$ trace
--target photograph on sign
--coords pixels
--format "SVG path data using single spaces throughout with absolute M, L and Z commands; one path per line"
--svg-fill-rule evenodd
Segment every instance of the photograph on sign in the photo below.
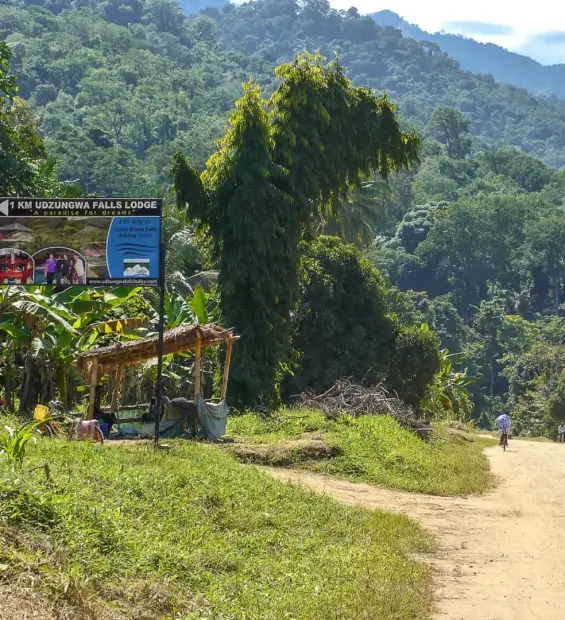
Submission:
M 67 286 L 158 285 L 160 271 L 159 252 L 162 201 L 104 200 L 88 200 L 0 199 L 0 284 L 33 284 Z
M 34 284 L 59 285 L 82 285 L 86 284 L 87 271 L 87 262 L 83 256 L 77 251 L 70 248 L 62 247 L 54 247 L 41 250 L 34 255 L 35 267 Z
M 15 284 L 29 284 L 33 283 L 34 275 L 34 260 L 29 254 L 16 248 L 4 248 L 0 249 L 0 284 L 4 285 Z

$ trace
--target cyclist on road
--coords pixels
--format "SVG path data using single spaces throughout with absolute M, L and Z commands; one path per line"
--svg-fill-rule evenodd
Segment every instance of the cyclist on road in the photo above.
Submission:
M 497 430 L 501 432 L 500 443 L 501 447 L 503 444 L 503 439 L 506 434 L 506 440 L 508 437 L 511 425 L 509 414 L 505 413 L 496 418 L 495 422 Z

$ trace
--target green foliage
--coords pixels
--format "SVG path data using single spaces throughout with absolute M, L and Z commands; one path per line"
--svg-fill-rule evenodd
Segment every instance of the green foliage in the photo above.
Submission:
M 359 247 L 366 247 L 373 242 L 377 227 L 384 222 L 386 213 L 386 200 L 391 194 L 391 189 L 387 182 L 381 178 L 363 182 L 359 188 L 347 199 L 345 204 L 339 206 L 336 213 L 324 217 L 317 227 L 317 232 L 321 234 L 341 237 L 346 243 L 353 243 Z
M 381 620 L 427 613 L 431 602 L 429 570 L 417 555 L 434 549 L 431 537 L 406 517 L 341 505 L 329 498 L 276 481 L 267 474 L 239 464 L 215 447 L 175 443 L 167 453 L 140 446 L 100 449 L 82 442 L 41 441 L 33 455 L 49 463 L 53 486 L 46 485 L 43 470 L 34 471 L 15 484 L 0 486 L 0 532 L 3 585 L 31 583 L 37 600 L 54 601 L 60 613 L 87 614 L 100 619 L 118 615 L 142 618 L 181 616 L 274 620 L 289 615 L 302 620 L 309 618 L 370 617 Z M 0 463 L 0 477 L 7 473 L 7 466 Z
M 471 75 L 430 41 L 415 41 L 352 11 L 335 11 L 325 2 L 276 2 L 261 0 L 240 6 L 216 2 L 199 15 L 186 15 L 170 0 L 16 0 L 0 4 L 1 65 L 0 178 L 4 193 L 143 195 L 169 195 L 169 161 L 176 152 L 174 175 L 178 202 L 190 204 L 190 217 L 167 210 L 165 222 L 169 290 L 186 302 L 200 283 L 207 289 L 215 279 L 225 240 L 231 271 L 219 288 L 226 323 L 243 332 L 254 352 L 246 351 L 243 339 L 235 354 L 233 384 L 248 403 L 258 394 L 267 404 L 277 398 L 279 381 L 294 358 L 289 346 L 300 241 L 331 232 L 365 249 L 380 272 L 409 297 L 386 295 L 387 310 L 399 312 L 403 325 L 427 323 L 449 350 L 467 354 L 464 363 L 478 382 L 471 386 L 477 418 L 509 405 L 519 407 L 507 378 L 519 356 L 540 342 L 565 343 L 557 323 L 551 336 L 545 319 L 565 314 L 565 266 L 562 259 L 565 173 L 554 171 L 565 163 L 565 103 L 495 82 L 490 75 Z M 41 365 L 62 349 L 67 365 L 73 358 L 56 318 L 45 319 L 45 309 L 31 307 L 49 326 L 46 337 L 30 339 L 27 325 L 14 325 L 21 337 L 2 337 L 2 373 L 8 383 L 19 382 L 24 372 L 20 344 L 24 342 Z M 255 127 L 255 142 L 244 152 L 252 178 L 237 160 L 240 135 L 228 130 L 228 140 L 201 177 L 243 83 L 252 78 L 261 88 L 249 86 L 234 120 L 241 131 Z M 404 129 L 416 128 L 430 138 L 421 151 L 422 167 L 382 177 L 412 160 L 417 142 L 411 132 L 400 132 L 390 100 L 396 101 Z M 326 67 L 319 57 L 291 60 L 304 50 L 338 58 L 342 64 Z M 236 237 L 223 239 L 225 219 L 239 227 Z M 98 322 L 135 317 L 124 310 L 117 316 L 97 317 Z M 378 98 L 355 85 L 388 92 L 388 98 Z M 187 13 L 196 13 L 202 5 L 192 0 L 184 5 Z M 248 247 L 263 252 L 257 262 L 249 261 Z M 545 403 L 521 410 L 547 413 Z M 22 99 L 17 99 L 13 74 L 17 74 Z M 42 385 L 52 385 L 50 373 L 43 371 Z M 210 280 L 198 273 L 204 265 L 211 270 Z M 38 130 L 46 141 L 50 156 L 47 160 Z M 228 180 L 237 171 L 237 186 Z M 489 316 L 493 300 L 499 309 Z
M 231 384 L 232 392 L 243 406 L 261 401 L 269 406 L 276 398 L 276 384 L 284 365 L 289 359 L 290 313 L 295 301 L 300 240 L 313 221 L 327 213 L 335 213 L 349 193 L 376 169 L 383 177 L 417 160 L 418 139 L 413 134 L 401 132 L 392 106 L 385 97 L 377 98 L 364 88 L 353 88 L 336 62 L 326 66 L 321 58 L 306 55 L 276 69 L 281 83 L 268 103 L 262 100 L 259 87 L 249 82 L 230 120 L 230 125 L 217 153 L 210 159 L 200 180 L 180 156 L 176 158 L 173 172 L 179 206 L 187 205 L 189 216 L 212 235 L 214 256 L 218 261 L 222 312 L 226 321 L 243 337 L 235 353 Z
M 562 407 L 565 363 L 565 347 L 561 344 L 551 344 L 540 339 L 534 342 L 529 351 L 518 357 L 505 359 L 504 375 L 509 379 L 509 400 L 514 409 L 517 430 L 523 434 L 532 436 L 549 435 L 553 434 L 553 425 L 562 419 L 563 411 Z
M 512 179 L 522 188 L 527 192 L 535 192 L 539 191 L 551 181 L 555 174 L 555 172 L 541 161 L 528 155 L 519 149 L 512 147 L 502 147 L 495 151 L 488 151 L 482 155 L 486 167 L 495 174 Z
M 19 426 L 18 430 L 8 426 L 4 426 L 4 431 L 0 431 L 0 456 L 5 457 L 10 465 L 21 468 L 25 459 L 29 442 L 32 438 L 34 429 L 38 426 L 38 422 L 30 422 Z
M 226 116 L 241 92 L 240 84 L 252 76 L 268 95 L 278 86 L 272 72 L 277 63 L 290 61 L 297 52 L 318 50 L 329 59 L 338 54 L 352 83 L 387 92 L 399 104 L 402 115 L 410 127 L 425 127 L 435 109 L 441 106 L 459 109 L 471 117 L 476 149 L 483 150 L 505 143 L 516 145 L 558 167 L 565 162 L 564 102 L 535 97 L 526 91 L 496 83 L 490 76 L 469 74 L 432 43 L 405 38 L 396 29 L 379 27 L 368 17 L 329 8 L 325 3 L 276 2 L 261 0 L 242 7 L 216 1 L 188 0 L 182 4 L 188 14 L 184 16 L 175 2 L 151 0 L 32 0 L 15 0 L 0 6 L 0 35 L 12 48 L 12 69 L 20 75 L 21 93 L 42 119 L 42 132 L 52 155 L 56 156 L 62 181 L 80 180 L 83 191 L 105 195 L 158 195 L 166 190 L 169 157 L 181 149 L 199 170 L 203 168 L 224 130 Z M 206 5 L 205 14 L 193 15 Z
M 353 246 L 346 245 L 335 237 L 320 237 L 310 244 L 302 243 L 302 254 L 299 299 L 294 321 L 295 332 L 293 342 L 298 357 L 294 375 L 288 378 L 285 392 L 289 395 L 297 394 L 308 388 L 320 393 L 329 388 L 339 377 L 351 377 L 356 381 L 377 381 L 387 374 L 396 333 L 395 325 L 386 314 L 384 285 L 378 273 L 358 252 Z
M 468 376 L 468 367 L 462 373 L 455 370 L 452 362 L 460 355 L 450 353 L 445 349 L 440 352 L 440 369 L 434 376 L 421 405 L 421 410 L 427 419 L 454 419 L 467 422 L 471 420 L 473 411 L 473 404 L 467 387 L 477 380 L 472 377 Z
M 440 106 L 434 110 L 428 124 L 428 130 L 430 134 L 440 142 L 446 146 L 447 153 L 449 157 L 457 159 L 462 159 L 470 153 L 471 147 L 471 140 L 469 135 L 471 123 L 469 118 L 456 109 L 444 106 Z
M 27 104 L 16 96 L 17 89 L 15 77 L 9 73 L 9 63 L 11 56 L 8 45 L 4 42 L 0 42 L 0 193 L 4 196 L 33 194 L 37 187 L 37 166 L 45 155 L 43 143 L 38 134 L 36 124 L 29 112 Z
M 464 316 L 471 304 L 477 304 L 486 297 L 489 281 L 498 281 L 503 287 L 512 280 L 512 273 L 516 266 L 523 239 L 524 222 L 529 203 L 509 197 L 494 196 L 473 200 L 461 200 L 436 212 L 433 225 L 427 237 L 417 248 L 417 254 L 434 272 L 435 278 L 445 282 L 448 290 L 452 291 L 458 308 Z
M 556 421 L 565 421 L 565 369 L 560 373 L 548 399 L 548 410 L 552 419 Z
M 30 413 L 38 402 L 46 403 L 57 395 L 66 403 L 73 403 L 75 394 L 67 389 L 69 384 L 77 385 L 80 381 L 76 364 L 78 354 L 89 348 L 102 340 L 107 344 L 126 337 L 147 322 L 144 316 L 140 321 L 124 315 L 121 306 L 141 291 L 135 288 L 117 288 L 100 293 L 84 289 L 69 288 L 61 292 L 53 293 L 53 287 L 4 287 L 0 292 L 0 344 L 3 354 L 4 366 L 2 370 L 6 398 L 10 409 L 14 408 L 16 384 L 20 385 L 19 413 Z
M 198 323 L 203 324 L 207 324 L 209 320 L 208 314 L 206 308 L 206 294 L 201 286 L 197 286 L 194 292 L 193 298 L 191 299 L 190 304 L 191 308 Z
M 404 327 L 398 331 L 391 351 L 392 357 L 387 376 L 387 385 L 393 389 L 402 400 L 417 409 L 435 375 L 440 370 L 439 343 L 438 337 L 424 324 L 420 328 L 412 327 Z

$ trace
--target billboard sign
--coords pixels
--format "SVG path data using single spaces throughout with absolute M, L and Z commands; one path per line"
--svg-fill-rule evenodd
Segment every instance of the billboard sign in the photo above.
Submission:
M 99 198 L 55 199 L 33 198 L 0 198 L 0 285 L 46 284 L 64 286 L 158 286 L 161 271 L 160 252 L 162 199 L 109 199 Z

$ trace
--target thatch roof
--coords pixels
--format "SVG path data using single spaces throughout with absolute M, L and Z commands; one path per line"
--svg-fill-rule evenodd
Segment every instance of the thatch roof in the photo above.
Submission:
M 143 339 L 121 343 L 117 343 L 113 345 L 88 351 L 79 357 L 79 363 L 81 367 L 96 360 L 99 365 L 116 365 L 140 363 L 158 357 L 158 335 Z M 227 329 L 214 324 L 204 325 L 186 325 L 166 331 L 163 338 L 163 349 L 164 355 L 190 350 L 195 348 L 199 333 L 202 347 L 224 344 L 239 339 L 232 329 Z

